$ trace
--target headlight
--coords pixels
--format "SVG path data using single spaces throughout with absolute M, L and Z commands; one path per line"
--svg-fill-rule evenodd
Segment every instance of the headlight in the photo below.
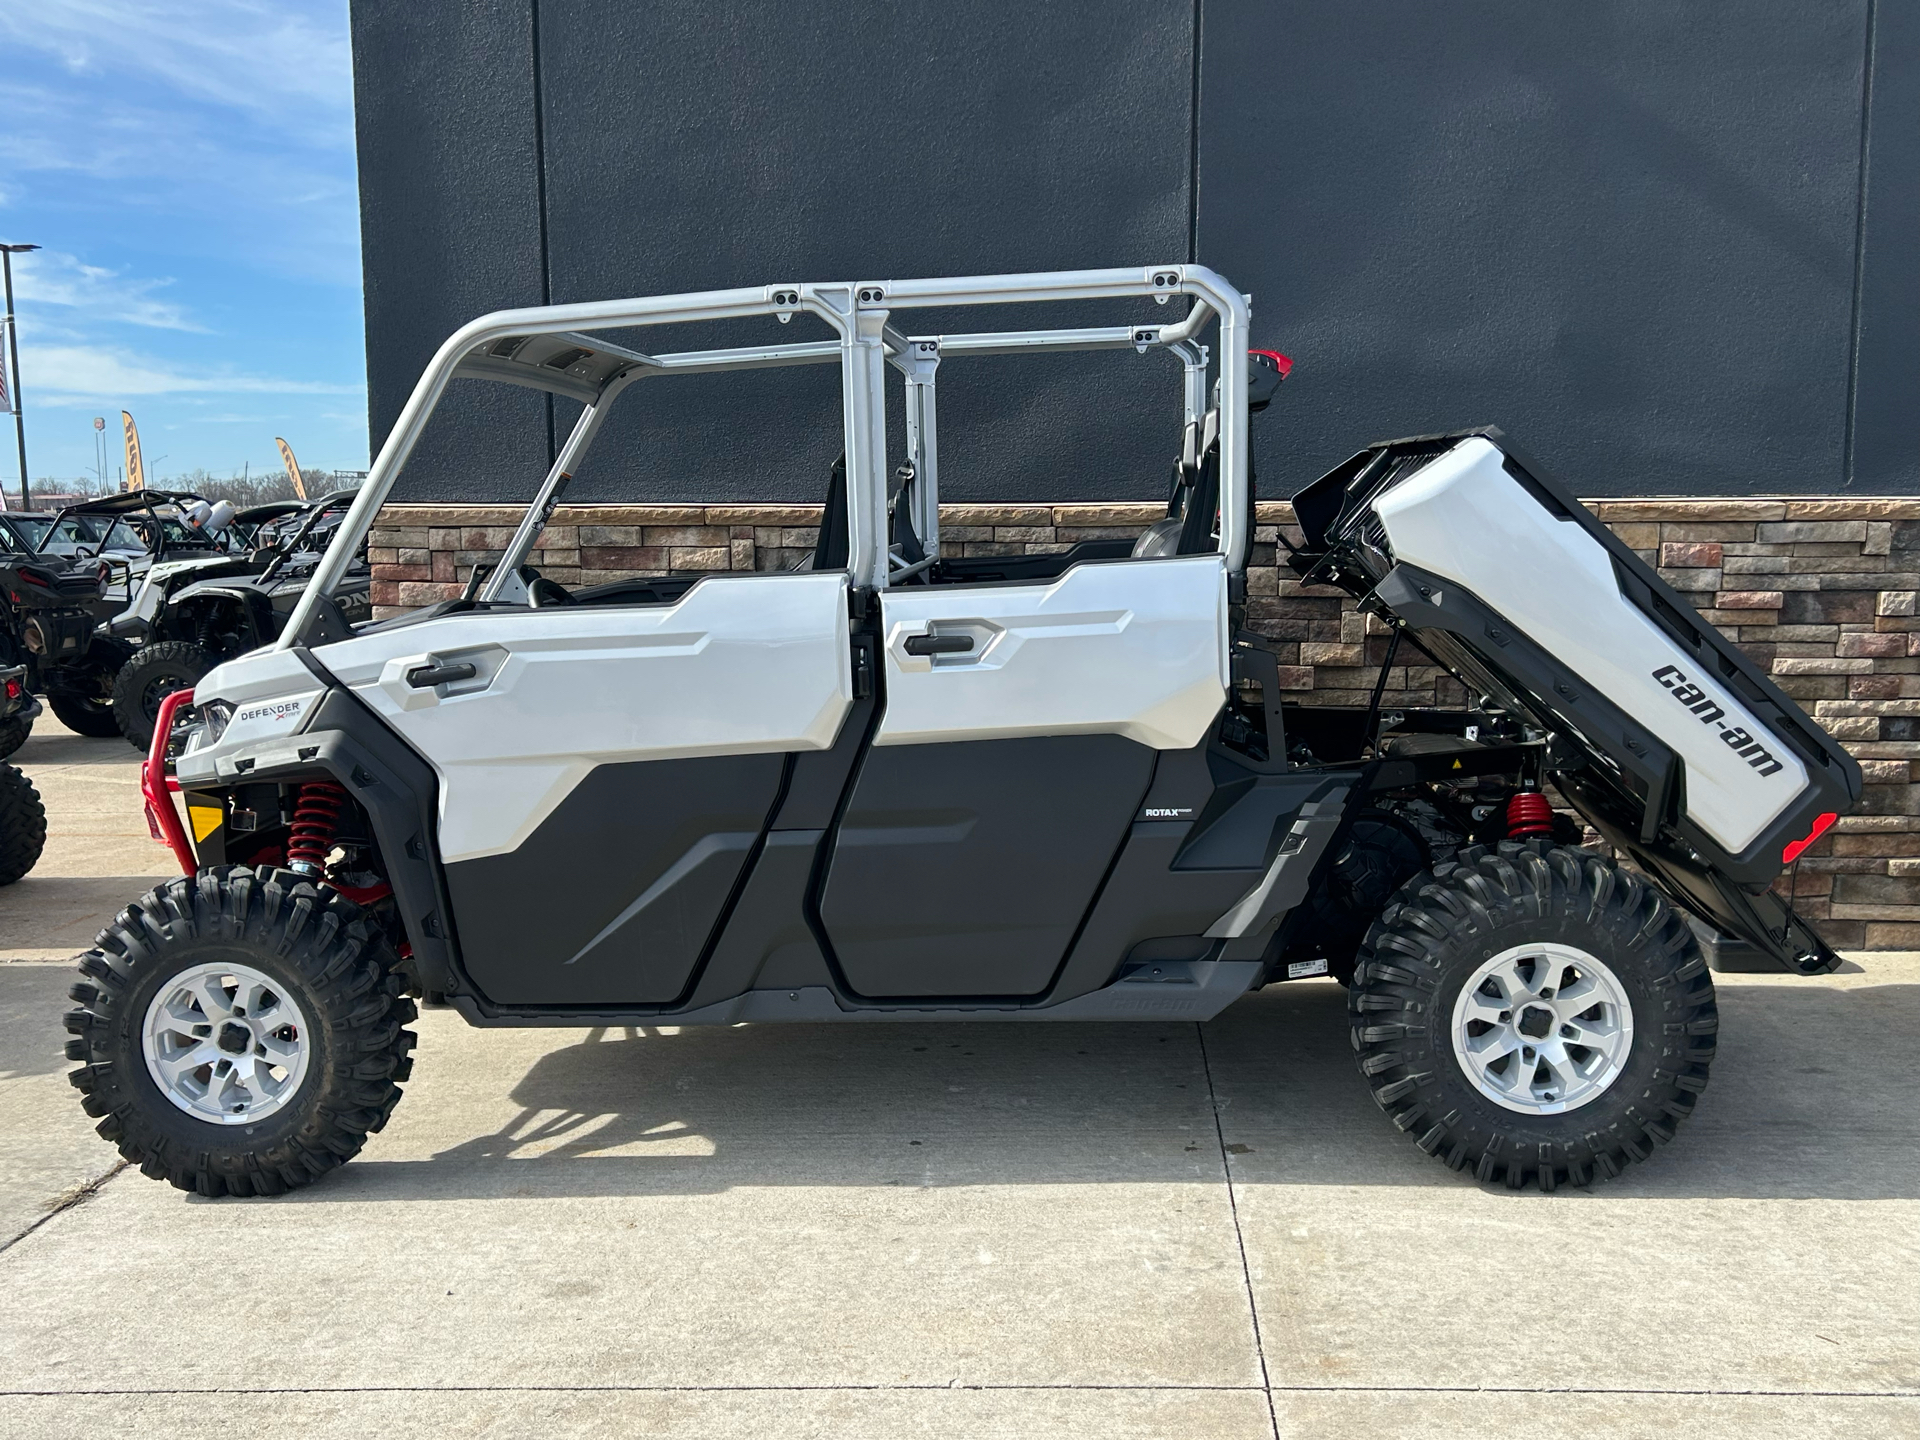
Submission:
M 183 753 L 191 753 L 218 744 L 234 713 L 231 703 L 216 700 L 197 707 L 198 722 L 188 735 Z

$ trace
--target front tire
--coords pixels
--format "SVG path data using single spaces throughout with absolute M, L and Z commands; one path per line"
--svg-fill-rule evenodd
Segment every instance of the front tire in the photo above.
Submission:
M 1518 1189 L 1532 1181 L 1544 1190 L 1611 1177 L 1671 1139 L 1706 1086 L 1718 1025 L 1712 981 L 1689 925 L 1639 877 L 1587 851 L 1530 841 L 1502 843 L 1495 854 L 1477 846 L 1403 887 L 1362 943 L 1350 1003 L 1353 1047 L 1376 1102 L 1425 1151 L 1449 1166 Z
M 278 1194 L 310 1183 L 354 1156 L 385 1123 L 410 1071 L 414 1035 L 403 1026 L 415 1017 L 385 937 L 358 907 L 332 891 L 283 870 L 221 866 L 161 885 L 123 912 L 80 960 L 82 980 L 69 991 L 79 1007 L 66 1015 L 67 1057 L 83 1064 L 69 1075 L 99 1133 L 148 1176 L 206 1196 Z
M 148 749 L 164 698 L 177 691 L 192 689 L 218 662 L 200 646 L 188 642 L 170 641 L 149 645 L 136 652 L 118 671 L 113 687 L 112 712 L 119 732 L 136 748 L 144 752 Z

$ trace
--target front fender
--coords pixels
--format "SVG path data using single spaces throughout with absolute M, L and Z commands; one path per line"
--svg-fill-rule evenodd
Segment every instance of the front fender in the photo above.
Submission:
M 413 968 L 421 989 L 453 994 L 464 988 L 436 840 L 437 779 L 431 768 L 368 709 L 342 688 L 328 688 L 294 733 L 264 736 L 256 743 L 181 756 L 175 772 L 182 790 L 218 793 L 242 784 L 291 782 L 328 777 L 342 785 L 367 813 L 411 950 Z

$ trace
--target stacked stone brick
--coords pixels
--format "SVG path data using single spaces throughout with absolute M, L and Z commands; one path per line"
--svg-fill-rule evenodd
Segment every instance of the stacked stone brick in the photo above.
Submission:
M 1593 501 L 1595 512 L 1857 757 L 1868 781 L 1863 805 L 1805 854 L 1792 880 L 1796 905 L 1838 947 L 1920 949 L 1920 681 L 1920 500 L 1755 499 Z M 813 550 L 820 513 L 818 506 L 723 505 L 564 507 L 555 513 L 536 559 L 541 571 L 570 588 L 665 571 L 769 571 L 791 569 Z M 1279 649 L 1288 699 L 1304 704 L 1363 704 L 1385 657 L 1386 636 L 1339 591 L 1301 585 L 1278 564 L 1281 537 L 1300 540 L 1288 505 L 1262 503 L 1249 572 L 1249 624 Z M 505 507 L 390 506 L 369 538 L 377 616 L 456 595 L 475 563 L 497 559 L 520 513 Z M 1164 512 L 1156 505 L 956 505 L 942 508 L 942 538 L 948 555 L 1010 555 L 1058 551 L 1087 538 L 1131 538 Z M 1456 683 L 1408 649 L 1389 677 L 1388 705 L 1456 704 L 1465 699 Z

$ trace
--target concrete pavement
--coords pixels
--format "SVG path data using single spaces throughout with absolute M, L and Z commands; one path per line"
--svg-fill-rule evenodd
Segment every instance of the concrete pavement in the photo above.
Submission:
M 1612 1185 L 1551 1196 L 1498 1192 L 1449 1175 L 1386 1124 L 1353 1073 L 1337 986 L 1301 981 L 1250 997 L 1213 1024 L 472 1031 L 448 1011 L 427 1012 L 408 1095 L 362 1157 L 315 1188 L 275 1201 L 205 1202 L 116 1168 L 65 1084 L 58 1020 L 71 971 L 30 959 L 79 947 L 99 922 L 168 867 L 137 814 L 130 747 L 59 736 L 45 723 L 18 758 L 47 796 L 57 835 L 40 870 L 0 898 L 0 974 L 0 1435 L 354 1435 L 1204 1436 L 1491 1435 L 1559 1428 L 1591 1436 L 1920 1434 L 1920 1123 L 1912 1099 L 1920 956 L 1869 955 L 1835 978 L 1720 977 L 1724 1031 L 1712 1086 L 1678 1142 Z

